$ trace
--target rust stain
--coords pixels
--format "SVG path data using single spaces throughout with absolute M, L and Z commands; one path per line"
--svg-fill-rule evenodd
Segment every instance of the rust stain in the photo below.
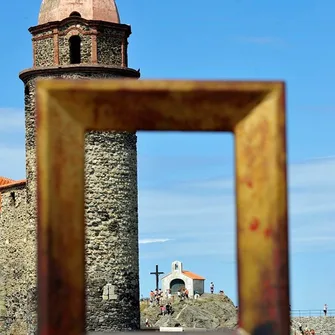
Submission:
M 251 189 L 252 187 L 253 189 L 253 182 L 249 176 L 247 176 L 240 179 L 240 181 L 241 183 L 246 185 L 247 187 Z
M 246 166 L 249 168 L 251 168 L 253 164 L 256 157 L 256 152 L 251 144 L 247 144 L 245 147 L 244 152 L 244 154 L 246 162 Z M 250 143 L 249 139 L 246 140 Z
M 248 179 L 250 180 L 246 180 L 245 182 L 248 188 L 252 188 L 253 186 L 252 180 Z
M 266 308 L 266 312 L 270 320 L 276 320 L 277 318 L 277 311 L 276 307 L 277 295 L 277 289 L 276 289 L 268 278 L 271 277 L 267 274 L 264 274 L 263 291 L 264 293 L 263 298 L 264 296 L 264 301 Z
M 268 238 L 272 236 L 272 229 L 270 228 L 266 228 L 264 231 L 264 235 L 267 239 Z
M 259 228 L 260 224 L 260 222 L 258 218 L 253 218 L 252 222 L 250 223 L 249 228 L 251 231 L 255 231 Z

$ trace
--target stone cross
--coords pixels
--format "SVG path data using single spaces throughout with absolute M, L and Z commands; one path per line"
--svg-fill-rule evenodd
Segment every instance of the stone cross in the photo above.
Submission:
M 103 287 L 103 297 L 102 295 L 103 300 L 116 300 L 117 298 L 117 296 L 114 291 L 115 290 L 115 286 L 109 283 Z
M 159 276 L 160 274 L 164 274 L 164 272 L 159 272 L 158 269 L 158 265 L 156 265 L 156 271 L 154 272 L 150 272 L 150 274 L 154 274 L 156 277 L 156 289 L 158 292 L 159 284 Z

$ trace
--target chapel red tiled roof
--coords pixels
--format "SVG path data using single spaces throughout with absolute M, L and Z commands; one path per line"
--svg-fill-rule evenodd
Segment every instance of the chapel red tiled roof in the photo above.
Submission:
M 199 280 L 205 280 L 205 278 L 194 273 L 189 271 L 182 271 L 183 274 L 192 279 Z

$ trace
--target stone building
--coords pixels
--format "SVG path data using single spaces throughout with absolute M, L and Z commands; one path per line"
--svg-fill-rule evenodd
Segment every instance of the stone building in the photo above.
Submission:
M 36 79 L 47 78 L 85 79 L 118 78 L 140 78 L 139 72 L 128 67 L 127 47 L 131 29 L 129 25 L 121 24 L 118 11 L 114 0 L 80 0 L 71 2 L 67 0 L 43 0 L 39 15 L 38 25 L 28 29 L 32 35 L 33 53 L 33 68 L 22 71 L 20 77 L 24 84 L 26 147 L 26 180 L 16 181 L 5 178 L 0 179 L 1 210 L 0 215 L 0 334 L 35 334 L 37 321 L 36 307 L 37 299 L 36 268 L 36 220 L 37 216 L 36 191 L 35 92 Z M 137 138 L 135 133 L 119 132 L 89 132 L 86 136 L 85 158 L 86 190 L 86 221 L 87 331 L 94 331 L 138 329 L 140 324 L 139 306 L 138 247 L 137 154 Z
M 178 261 L 173 261 L 171 267 L 171 272 L 161 278 L 162 288 L 163 292 L 166 292 L 167 289 L 170 289 L 172 294 L 174 294 L 180 289 L 184 288 L 188 289 L 190 298 L 196 293 L 200 294 L 204 294 L 204 286 L 205 278 L 194 273 L 189 271 L 184 270 L 182 262 Z

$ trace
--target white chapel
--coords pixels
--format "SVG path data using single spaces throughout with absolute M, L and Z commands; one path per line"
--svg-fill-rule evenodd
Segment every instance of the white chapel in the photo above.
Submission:
M 166 292 L 167 288 L 171 290 L 171 294 L 175 294 L 179 289 L 183 288 L 188 289 L 190 297 L 193 297 L 195 293 L 202 294 L 204 293 L 204 286 L 205 278 L 201 276 L 189 271 L 183 270 L 183 266 L 182 262 L 178 261 L 173 261 L 171 268 L 171 273 L 166 275 L 161 278 L 162 287 L 162 291 Z

